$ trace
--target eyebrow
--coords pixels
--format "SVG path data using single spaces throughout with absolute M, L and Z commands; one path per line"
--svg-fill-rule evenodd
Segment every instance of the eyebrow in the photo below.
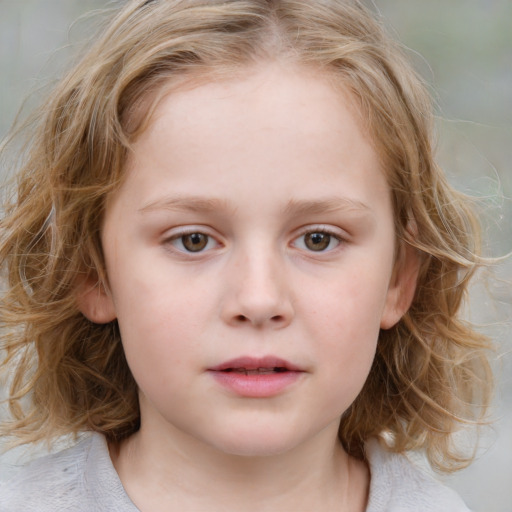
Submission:
M 168 197 L 154 201 L 145 205 L 139 209 L 139 213 L 146 213 L 158 210 L 183 211 L 194 213 L 209 213 L 215 211 L 225 211 L 233 214 L 235 209 L 225 200 L 216 198 L 208 198 L 197 196 L 189 196 L 183 197 L 177 196 L 175 197 Z
M 235 207 L 229 204 L 227 200 L 216 198 L 209 198 L 198 196 L 168 197 L 151 202 L 138 209 L 140 213 L 146 213 L 159 210 L 182 211 L 197 213 L 225 212 L 234 215 L 236 211 Z M 283 211 L 285 214 L 297 216 L 304 215 L 326 214 L 341 211 L 350 211 L 359 212 L 368 214 L 372 211 L 370 207 L 361 201 L 334 196 L 315 200 L 302 200 L 292 199 L 288 201 Z
M 333 213 L 340 211 L 351 211 L 369 214 L 372 212 L 371 208 L 361 201 L 335 196 L 317 200 L 297 200 L 293 199 L 288 202 L 284 210 L 286 214 L 303 215 L 309 215 Z

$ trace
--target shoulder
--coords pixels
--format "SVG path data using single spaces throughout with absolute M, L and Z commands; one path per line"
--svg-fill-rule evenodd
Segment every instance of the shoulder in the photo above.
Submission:
M 112 465 L 104 437 L 98 434 L 94 434 L 76 445 L 63 451 L 42 457 L 21 468 L 13 477 L 0 484 L 0 512 L 59 512 L 72 511 L 76 512 L 105 511 L 116 511 L 137 512 L 135 506 L 130 502 Z
M 430 475 L 416 466 L 405 456 L 389 452 L 380 446 L 377 440 L 373 439 L 367 443 L 366 449 L 370 465 L 371 475 L 370 494 L 367 512 L 408 512 L 412 510 L 416 512 L 469 512 L 469 510 L 457 493 L 436 480 Z

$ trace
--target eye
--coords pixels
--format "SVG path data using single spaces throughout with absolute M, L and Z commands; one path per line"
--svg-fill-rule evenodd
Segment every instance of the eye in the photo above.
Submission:
M 211 249 L 218 245 L 214 238 L 204 233 L 198 232 L 192 232 L 188 233 L 184 233 L 173 236 L 168 241 L 174 248 L 181 252 L 196 253 Z
M 316 252 L 327 252 L 336 248 L 341 242 L 340 238 L 332 233 L 320 230 L 310 231 L 303 234 L 295 240 L 292 245 L 300 249 Z

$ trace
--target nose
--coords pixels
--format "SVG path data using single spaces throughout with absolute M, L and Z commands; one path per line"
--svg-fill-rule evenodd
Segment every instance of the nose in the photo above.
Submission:
M 289 325 L 294 316 L 293 303 L 286 270 L 279 256 L 272 254 L 268 251 L 262 251 L 258 254 L 240 255 L 233 264 L 226 281 L 227 287 L 222 307 L 222 316 L 224 321 L 230 325 L 239 326 L 244 324 L 260 328 L 280 329 Z

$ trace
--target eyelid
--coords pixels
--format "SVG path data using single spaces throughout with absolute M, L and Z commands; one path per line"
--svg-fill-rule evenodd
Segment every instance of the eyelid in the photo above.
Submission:
M 295 231 L 293 235 L 293 240 L 305 234 L 319 232 L 328 234 L 335 237 L 341 241 L 344 242 L 348 241 L 349 237 L 348 233 L 340 228 L 327 224 L 312 224 L 303 226 Z
M 302 227 L 294 233 L 293 237 L 290 244 L 292 247 L 305 252 L 305 253 L 318 256 L 330 254 L 339 250 L 348 242 L 348 236 L 344 231 L 337 227 L 331 225 L 319 224 L 310 224 Z M 302 237 L 311 233 L 324 233 L 335 239 L 338 243 L 333 248 L 318 251 L 305 247 L 299 247 L 298 240 Z
M 180 254 L 184 254 L 188 256 L 198 256 L 205 253 L 209 253 L 213 248 L 206 249 L 196 252 L 178 249 L 171 243 L 185 236 L 193 234 L 202 234 L 215 241 L 216 246 L 215 248 L 221 247 L 224 245 L 219 236 L 212 234 L 212 230 L 206 226 L 202 225 L 191 225 L 189 226 L 183 226 L 170 229 L 166 231 L 163 237 L 162 244 L 166 246 L 171 246 L 173 251 Z

